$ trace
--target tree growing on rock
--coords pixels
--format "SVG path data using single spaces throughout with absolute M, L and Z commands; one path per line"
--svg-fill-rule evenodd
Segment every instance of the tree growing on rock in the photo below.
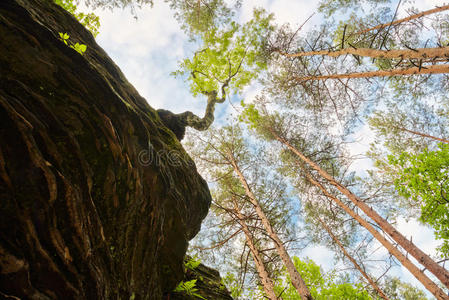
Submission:
M 199 117 L 189 111 L 178 114 L 173 114 L 165 110 L 160 110 L 159 114 L 163 122 L 176 133 L 177 138 L 181 140 L 185 132 L 185 127 L 191 127 L 199 131 L 207 130 L 213 122 L 216 104 L 223 103 L 228 95 L 240 91 L 256 78 L 261 70 L 266 69 L 266 64 L 263 60 L 260 53 L 265 37 L 273 28 L 270 22 L 273 16 L 268 14 L 263 10 L 255 10 L 253 19 L 244 25 L 240 25 L 233 21 L 228 24 L 221 24 L 222 28 L 213 27 L 201 33 L 202 48 L 196 51 L 192 58 L 184 59 L 180 65 L 180 69 L 172 74 L 176 76 L 185 76 L 189 82 L 192 96 L 202 95 L 207 97 L 207 104 L 204 117 Z

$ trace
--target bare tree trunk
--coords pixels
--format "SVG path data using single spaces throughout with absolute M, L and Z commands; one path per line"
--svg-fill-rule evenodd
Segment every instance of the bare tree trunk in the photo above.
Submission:
M 293 79 L 300 82 L 312 80 L 340 79 L 353 78 L 364 78 L 381 77 L 396 76 L 409 75 L 432 74 L 436 74 L 449 73 L 449 67 L 448 63 L 443 65 L 432 65 L 419 67 L 405 68 L 396 69 L 388 70 L 383 70 L 364 72 L 358 72 L 346 74 L 341 74 L 319 75 L 315 76 L 293 77 Z
M 449 140 L 437 137 L 427 134 L 412 130 L 410 130 L 406 128 L 397 126 L 392 126 L 395 128 L 399 130 L 411 133 L 419 136 L 428 138 L 439 141 L 444 143 L 448 143 L 449 145 Z
M 286 146 L 297 156 L 304 162 L 321 175 L 330 184 L 334 186 L 369 217 L 373 220 L 402 247 L 433 274 L 447 287 L 449 287 L 449 275 L 448 271 L 434 261 L 426 254 L 410 241 L 407 239 L 400 233 L 387 221 L 355 195 L 340 183 L 336 181 L 333 177 L 289 143 L 286 139 L 282 138 L 275 132 L 271 131 L 275 138 Z
M 278 51 L 277 52 L 282 55 L 288 57 L 300 57 L 320 55 L 324 55 L 332 57 L 336 57 L 349 54 L 354 55 L 367 57 L 389 59 L 399 58 L 406 59 L 429 59 L 441 57 L 449 57 L 449 47 L 440 47 L 438 48 L 420 48 L 412 50 L 408 49 L 385 50 L 381 50 L 368 48 L 347 48 L 335 51 L 328 50 L 324 50 L 301 52 L 291 54 Z
M 324 186 L 314 179 L 312 177 L 307 171 L 303 170 L 307 178 L 311 183 L 319 188 L 323 193 L 327 197 L 333 201 L 352 217 L 359 222 L 359 224 L 368 230 L 388 251 L 390 253 L 398 259 L 401 264 L 411 272 L 411 274 L 415 276 L 437 299 L 449 299 L 449 298 L 445 293 L 414 264 L 400 251 L 390 242 L 378 231 L 374 228 L 364 219 L 341 201 L 336 197 L 331 194 L 326 190 Z
M 380 297 L 386 300 L 390 300 L 389 299 L 383 292 L 376 283 L 365 271 L 357 262 L 346 250 L 343 245 L 340 241 L 333 233 L 327 224 L 326 224 L 321 220 L 322 219 L 318 217 L 316 218 L 331 237 L 333 241 L 337 244 L 343 253 L 351 262 L 354 266 L 368 282 L 376 291 Z
M 421 12 L 417 14 L 412 15 L 408 17 L 391 22 L 383 24 L 378 25 L 373 27 L 362 30 L 352 34 L 350 36 L 363 34 L 364 33 L 378 29 L 382 29 L 391 26 L 401 23 L 409 21 L 420 18 L 424 16 L 444 11 L 449 9 L 449 5 L 442 5 L 444 6 L 434 8 L 434 9 L 429 10 Z
M 261 221 L 269 236 L 273 241 L 276 249 L 279 255 L 283 261 L 286 268 L 291 278 L 292 283 L 298 292 L 301 297 L 306 300 L 313 299 L 307 286 L 299 273 L 296 268 L 291 258 L 285 248 L 282 242 L 272 227 L 268 219 L 259 204 L 255 196 L 250 188 L 233 155 L 228 152 L 228 157 L 245 190 L 246 194 L 255 208 L 257 214 Z
M 261 254 L 259 250 L 254 243 L 252 235 L 245 221 L 245 217 L 242 214 L 235 199 L 233 199 L 234 209 L 238 217 L 237 221 L 241 226 L 246 238 L 246 242 L 252 254 L 256 267 L 258 274 L 262 284 L 264 290 L 268 298 L 272 300 L 277 300 L 278 298 L 275 293 L 273 283 L 267 271 L 266 271 L 264 262 Z

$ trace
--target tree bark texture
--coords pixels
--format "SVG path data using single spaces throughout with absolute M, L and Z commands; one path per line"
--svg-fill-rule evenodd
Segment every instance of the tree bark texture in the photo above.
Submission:
M 299 77 L 293 77 L 293 79 L 299 82 L 314 80 L 341 79 L 361 78 L 384 77 L 397 76 L 410 75 L 433 74 L 438 74 L 449 73 L 449 64 L 442 64 L 440 65 L 428 65 L 420 67 L 403 68 L 387 70 L 382 70 L 363 72 L 359 72 L 344 74 L 339 74 L 319 75 Z
M 332 57 L 336 57 L 344 55 L 352 55 L 375 58 L 380 59 L 392 59 L 396 58 L 409 59 L 427 59 L 438 58 L 442 57 L 445 58 L 449 58 L 449 47 L 438 47 L 436 48 L 420 48 L 412 50 L 408 49 L 401 49 L 383 50 L 367 48 L 347 48 L 339 50 L 334 51 L 328 50 L 322 50 L 312 51 L 293 53 L 286 53 L 278 51 L 277 52 L 282 55 L 288 57 L 294 58 L 295 57 L 302 57 L 320 55 L 328 56 Z
M 207 213 L 211 198 L 206 182 L 201 177 L 173 133 L 162 124 L 157 114 L 127 81 L 119 69 L 96 43 L 91 34 L 69 14 L 50 0 L 1 0 L 0 8 L 0 298 L 45 299 L 161 299 L 163 292 L 172 290 L 183 277 L 183 261 L 188 241 L 199 231 L 201 222 Z M 70 41 L 87 44 L 87 51 L 82 56 L 59 40 L 59 32 L 70 34 Z

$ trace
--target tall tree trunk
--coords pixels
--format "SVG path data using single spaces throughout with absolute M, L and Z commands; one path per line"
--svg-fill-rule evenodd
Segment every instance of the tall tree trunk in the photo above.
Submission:
M 349 35 L 351 36 L 363 34 L 367 32 L 372 31 L 377 29 L 381 29 L 398 24 L 416 19 L 420 18 L 424 16 L 444 11 L 449 9 L 449 5 L 445 5 L 438 7 L 412 15 L 408 17 L 404 18 L 391 22 L 364 29 Z
M 404 68 L 387 70 L 383 70 L 364 72 L 359 72 L 344 74 L 338 74 L 322 75 L 310 76 L 298 77 L 300 76 L 293 77 L 294 80 L 300 82 L 312 80 L 340 79 L 362 78 L 383 77 L 396 76 L 411 75 L 432 74 L 436 74 L 449 73 L 449 64 L 444 64 L 442 65 L 429 65 L 420 67 Z
M 285 266 L 291 278 L 292 283 L 298 292 L 301 297 L 306 300 L 313 299 L 307 286 L 299 273 L 296 268 L 291 258 L 285 248 L 284 245 L 272 227 L 268 219 L 262 209 L 257 199 L 251 190 L 233 155 L 230 153 L 228 153 L 228 158 L 231 163 L 243 186 L 246 194 L 255 208 L 256 212 L 269 236 L 273 240 L 275 247 Z
M 237 215 L 237 221 L 241 226 L 246 238 L 246 242 L 252 254 L 256 267 L 258 274 L 262 284 L 264 290 L 268 298 L 272 300 L 277 300 L 278 298 L 275 293 L 273 283 L 266 270 L 264 261 L 262 255 L 257 247 L 254 243 L 253 237 L 245 221 L 245 217 L 242 214 L 235 199 L 232 199 L 234 206 L 234 210 Z
M 321 190 L 326 197 L 330 199 L 343 209 L 347 213 L 352 217 L 359 222 L 359 224 L 365 228 L 387 249 L 387 251 L 397 258 L 402 265 L 409 270 L 412 275 L 418 280 L 438 299 L 442 299 L 447 300 L 449 297 L 445 294 L 443 290 L 430 279 L 414 264 L 378 231 L 373 227 L 364 219 L 341 201 L 335 196 L 328 192 L 326 188 L 312 177 L 307 171 L 303 170 L 307 178 L 310 182 Z
M 381 59 L 392 59 L 396 58 L 407 59 L 422 59 L 426 60 L 434 58 L 445 57 L 449 57 L 449 47 L 440 47 L 436 48 L 420 48 L 412 50 L 408 49 L 404 49 L 382 50 L 367 48 L 347 48 L 335 51 L 327 50 L 312 51 L 293 53 L 291 54 L 278 51 L 277 52 L 282 55 L 288 57 L 303 57 L 308 56 L 323 55 L 333 57 L 337 57 L 343 55 L 354 55 Z
M 389 299 L 383 292 L 372 278 L 365 271 L 357 262 L 347 251 L 343 245 L 340 241 L 333 233 L 331 229 L 324 222 L 318 215 L 316 218 L 327 232 L 335 243 L 336 243 L 344 255 L 344 256 L 348 258 L 354 266 L 360 273 L 368 282 L 377 293 L 380 297 L 386 300 L 390 300 Z
M 423 137 L 428 138 L 439 141 L 444 143 L 448 143 L 449 145 L 449 140 L 437 137 L 424 133 L 408 129 L 403 127 L 397 126 L 392 125 L 392 127 L 396 128 L 396 129 L 410 133 L 416 135 Z
M 420 263 L 424 266 L 442 282 L 447 287 L 449 287 L 449 274 L 447 270 L 434 261 L 426 254 L 410 241 L 397 231 L 394 227 L 348 189 L 337 181 L 329 174 L 308 158 L 285 139 L 279 136 L 275 131 L 271 131 L 275 138 L 283 144 L 304 162 L 317 172 L 330 184 L 334 186 L 369 217 L 373 220 L 402 247 L 416 259 Z

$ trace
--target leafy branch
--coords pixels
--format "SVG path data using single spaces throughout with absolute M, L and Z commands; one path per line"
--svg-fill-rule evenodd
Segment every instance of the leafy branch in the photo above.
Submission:
M 191 296 L 206 300 L 204 297 L 198 294 L 198 290 L 196 287 L 197 278 L 192 280 L 186 281 L 181 281 L 178 285 L 173 291 L 174 292 L 188 294 L 186 295 Z M 197 257 L 196 256 L 187 260 L 184 265 L 185 269 L 192 270 L 192 271 L 196 269 L 201 263 L 201 261 L 197 259 Z
M 178 285 L 174 290 L 174 292 L 183 293 L 187 294 L 187 295 L 196 297 L 202 299 L 206 300 L 207 299 L 197 293 L 198 289 L 196 287 L 196 283 L 197 279 L 192 279 L 194 280 L 186 281 L 181 281 Z
M 200 94 L 207 96 L 207 105 L 204 117 L 199 117 L 189 111 L 176 115 L 179 125 L 192 127 L 198 130 L 207 130 L 214 121 L 215 104 L 225 102 L 227 94 L 240 92 L 255 79 L 266 66 L 260 51 L 267 35 L 273 28 L 270 22 L 273 16 L 268 14 L 263 10 L 255 10 L 253 19 L 244 25 L 240 25 L 232 21 L 227 27 L 221 30 L 214 28 L 201 34 L 203 45 L 202 50 L 196 51 L 192 58 L 184 59 L 180 64 L 180 69 L 171 75 L 187 77 L 192 95 L 196 96 Z
M 69 41 L 70 36 L 67 33 L 63 33 L 59 32 L 60 40 L 65 44 L 76 51 L 82 56 L 87 49 L 87 47 L 85 44 L 81 44 L 77 43 L 74 44 Z

